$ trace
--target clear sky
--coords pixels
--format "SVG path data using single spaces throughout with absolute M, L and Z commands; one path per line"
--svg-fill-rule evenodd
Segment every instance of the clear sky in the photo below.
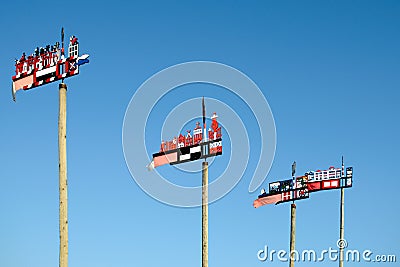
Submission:
M 90 54 L 90 63 L 82 67 L 80 75 L 68 79 L 68 117 L 69 261 L 71 267 L 90 266 L 104 267 L 121 266 L 201 266 L 201 209 L 172 207 L 155 200 L 142 191 L 133 179 L 126 165 L 122 147 L 122 127 L 126 109 L 133 95 L 143 82 L 156 73 L 175 64 L 196 60 L 214 61 L 229 65 L 243 72 L 258 85 L 270 105 L 275 121 L 277 138 L 275 159 L 263 187 L 272 181 L 289 178 L 292 162 L 296 159 L 298 173 L 340 165 L 340 157 L 344 156 L 346 166 L 354 166 L 354 187 L 346 191 L 345 237 L 351 249 L 370 250 L 377 254 L 395 254 L 400 261 L 399 207 L 397 203 L 399 134 L 400 61 L 400 1 L 353 1 L 234 1 L 204 1 L 200 3 L 183 1 L 136 3 L 132 1 L 63 2 L 47 1 L 8 1 L 2 4 L 0 11 L 1 44 L 0 67 L 0 267 L 49 267 L 58 265 L 58 158 L 57 141 L 58 87 L 57 83 L 18 93 L 16 104 L 11 99 L 11 77 L 14 73 L 14 58 L 19 58 L 23 52 L 32 53 L 36 46 L 43 46 L 59 41 L 60 30 L 63 25 L 67 37 L 73 34 L 79 38 L 81 52 Z M 288 266 L 287 262 L 260 262 L 256 253 L 266 245 L 271 249 L 288 249 L 290 208 L 288 204 L 253 209 L 252 204 L 259 191 L 248 193 L 248 187 L 252 177 L 251 171 L 247 171 L 230 194 L 209 206 L 209 266 Z M 313 193 L 309 199 L 297 202 L 297 225 L 296 248 L 321 250 L 335 247 L 339 234 L 339 190 Z M 238 101 L 210 85 L 199 85 L 181 87 L 157 106 L 162 118 L 181 102 L 204 95 L 219 100 L 237 112 L 244 121 L 254 119 Z M 223 171 L 222 167 L 230 158 L 225 152 L 210 168 L 210 180 Z M 185 185 L 200 184 L 200 174 L 187 174 L 174 181 Z M 158 151 L 160 132 L 154 132 L 145 143 L 150 153 Z M 235 148 L 241 145 L 225 137 L 223 146 Z M 178 170 L 165 166 L 159 171 L 174 175 Z M 260 151 L 250 150 L 251 167 Z M 337 262 L 326 260 L 317 266 L 338 266 Z M 250 125 L 247 129 L 250 136 L 255 131 L 268 131 Z M 372 266 L 395 266 L 395 263 L 368 263 Z M 309 266 L 310 263 L 296 263 L 296 266 Z M 138 131 L 143 131 L 145 125 L 137 125 Z M 359 266 L 361 263 L 349 263 L 345 266 Z M 200 103 L 195 107 L 201 116 Z

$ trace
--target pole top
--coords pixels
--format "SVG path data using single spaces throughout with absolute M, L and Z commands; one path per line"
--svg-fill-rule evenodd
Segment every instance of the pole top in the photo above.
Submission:
M 59 85 L 59 89 L 63 89 L 61 88 L 66 89 L 67 89 L 67 85 L 64 83 L 60 83 Z
M 294 161 L 292 165 L 292 176 L 294 176 L 296 172 L 296 161 Z

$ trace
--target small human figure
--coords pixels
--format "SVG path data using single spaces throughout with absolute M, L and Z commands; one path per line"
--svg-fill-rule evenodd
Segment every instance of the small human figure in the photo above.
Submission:
M 24 51 L 20 59 L 20 62 L 22 62 L 26 60 L 26 55 Z

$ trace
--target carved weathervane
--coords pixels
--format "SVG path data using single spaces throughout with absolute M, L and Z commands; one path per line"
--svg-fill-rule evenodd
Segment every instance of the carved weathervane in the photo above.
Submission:
M 256 208 L 268 204 L 276 204 L 308 198 L 310 193 L 325 190 L 345 188 L 352 187 L 353 168 L 348 166 L 344 172 L 344 165 L 340 168 L 331 167 L 326 170 L 320 170 L 307 172 L 302 176 L 294 177 L 295 169 L 295 162 L 292 166 L 292 171 L 293 179 L 291 179 L 269 183 L 269 194 L 264 189 L 252 205 Z
M 200 159 L 204 159 L 222 154 L 222 139 L 221 128 L 217 120 L 218 116 L 214 111 L 212 118 L 211 127 L 206 134 L 206 124 L 204 98 L 203 100 L 202 106 L 203 108 L 203 127 L 200 126 L 200 122 L 197 122 L 192 135 L 191 130 L 187 130 L 186 136 L 181 134 L 177 137 L 175 137 L 170 141 L 162 141 L 159 153 L 154 153 L 152 161 L 148 166 L 149 170 L 153 169 L 153 168 L 167 164 L 173 165 Z
M 64 31 L 62 28 L 61 38 L 62 45 L 61 49 L 59 41 L 52 45 L 47 45 L 44 47 L 37 47 L 31 55 L 26 55 L 24 52 L 21 57 L 15 60 L 15 74 L 12 78 L 12 91 L 13 99 L 15 102 L 16 92 L 20 90 L 27 90 L 56 81 L 79 74 L 79 66 L 89 62 L 89 55 L 87 54 L 79 55 L 79 45 L 78 38 L 73 35 L 70 37 L 68 47 L 68 52 L 65 56 L 64 47 Z

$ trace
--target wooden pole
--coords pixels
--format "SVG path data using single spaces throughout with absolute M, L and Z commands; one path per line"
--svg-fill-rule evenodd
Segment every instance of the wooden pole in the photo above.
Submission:
M 344 257 L 344 248 L 345 244 L 344 239 L 344 188 L 341 188 L 340 215 L 340 242 L 338 242 L 340 251 L 339 258 L 339 267 L 343 267 Z
M 202 164 L 202 267 L 208 267 L 208 162 L 204 161 Z
M 294 267 L 294 263 L 295 259 L 296 259 L 294 254 L 295 246 L 295 242 L 296 224 L 296 206 L 293 202 L 293 204 L 291 204 L 291 222 L 290 241 L 290 258 L 289 265 L 290 267 Z
M 68 217 L 67 188 L 67 165 L 66 142 L 66 97 L 67 85 L 62 82 L 59 86 L 59 112 L 58 131 L 59 153 L 59 228 L 60 240 L 59 263 L 59 267 L 68 267 Z

